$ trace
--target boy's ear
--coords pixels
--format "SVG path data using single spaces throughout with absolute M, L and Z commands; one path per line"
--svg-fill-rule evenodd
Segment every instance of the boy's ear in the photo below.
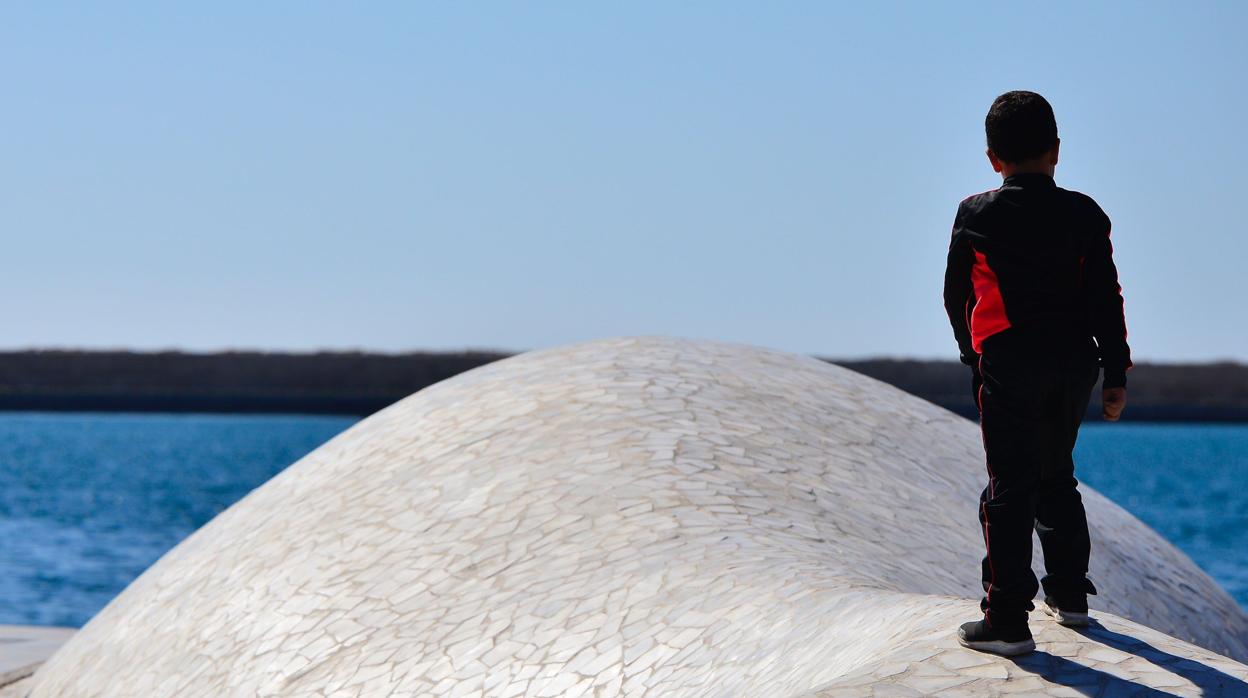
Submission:
M 1059 160 L 1060 138 L 1057 138 L 1049 153 L 1049 164 L 1056 166 Z
M 993 168 L 994 172 L 1000 173 L 1003 168 L 1002 162 L 990 148 L 986 150 L 986 154 Z

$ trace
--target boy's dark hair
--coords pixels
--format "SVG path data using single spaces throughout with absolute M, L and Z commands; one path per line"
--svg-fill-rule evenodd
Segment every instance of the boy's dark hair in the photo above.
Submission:
M 988 146 L 1002 162 L 1015 163 L 1027 160 L 1044 154 L 1054 146 L 1058 138 L 1056 121 L 1051 105 L 1039 94 L 1028 91 L 1011 91 L 998 96 L 992 104 L 985 121 L 985 128 Z

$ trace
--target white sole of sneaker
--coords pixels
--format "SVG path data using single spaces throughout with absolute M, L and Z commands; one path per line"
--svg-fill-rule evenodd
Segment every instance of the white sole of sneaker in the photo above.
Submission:
M 974 650 L 993 653 L 1005 656 L 1014 656 L 1023 654 L 1033 651 L 1036 647 L 1034 639 L 1016 642 L 992 641 L 971 642 L 966 640 L 959 634 L 958 640 L 960 645 Z
M 1068 627 L 1082 627 L 1090 624 L 1090 616 L 1086 613 L 1071 612 L 1062 610 L 1046 603 L 1044 606 L 1045 613 L 1053 617 L 1061 625 Z

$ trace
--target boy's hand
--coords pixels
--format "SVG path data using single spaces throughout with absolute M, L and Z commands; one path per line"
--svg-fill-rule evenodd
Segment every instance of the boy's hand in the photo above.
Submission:
M 1107 421 L 1118 421 L 1126 403 L 1126 391 L 1125 387 L 1119 387 L 1115 388 L 1107 388 L 1102 390 L 1103 404 L 1103 418 Z

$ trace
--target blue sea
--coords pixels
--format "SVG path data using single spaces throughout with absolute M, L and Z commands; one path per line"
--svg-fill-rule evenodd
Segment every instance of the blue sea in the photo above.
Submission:
M 250 490 L 356 421 L 351 417 L 189 415 L 0 413 L 0 623 L 80 626 L 164 552 Z M 1088 424 L 1083 427 L 1076 453 L 1078 477 L 1126 507 L 1190 556 L 1247 608 L 1248 597 L 1248 425 Z

